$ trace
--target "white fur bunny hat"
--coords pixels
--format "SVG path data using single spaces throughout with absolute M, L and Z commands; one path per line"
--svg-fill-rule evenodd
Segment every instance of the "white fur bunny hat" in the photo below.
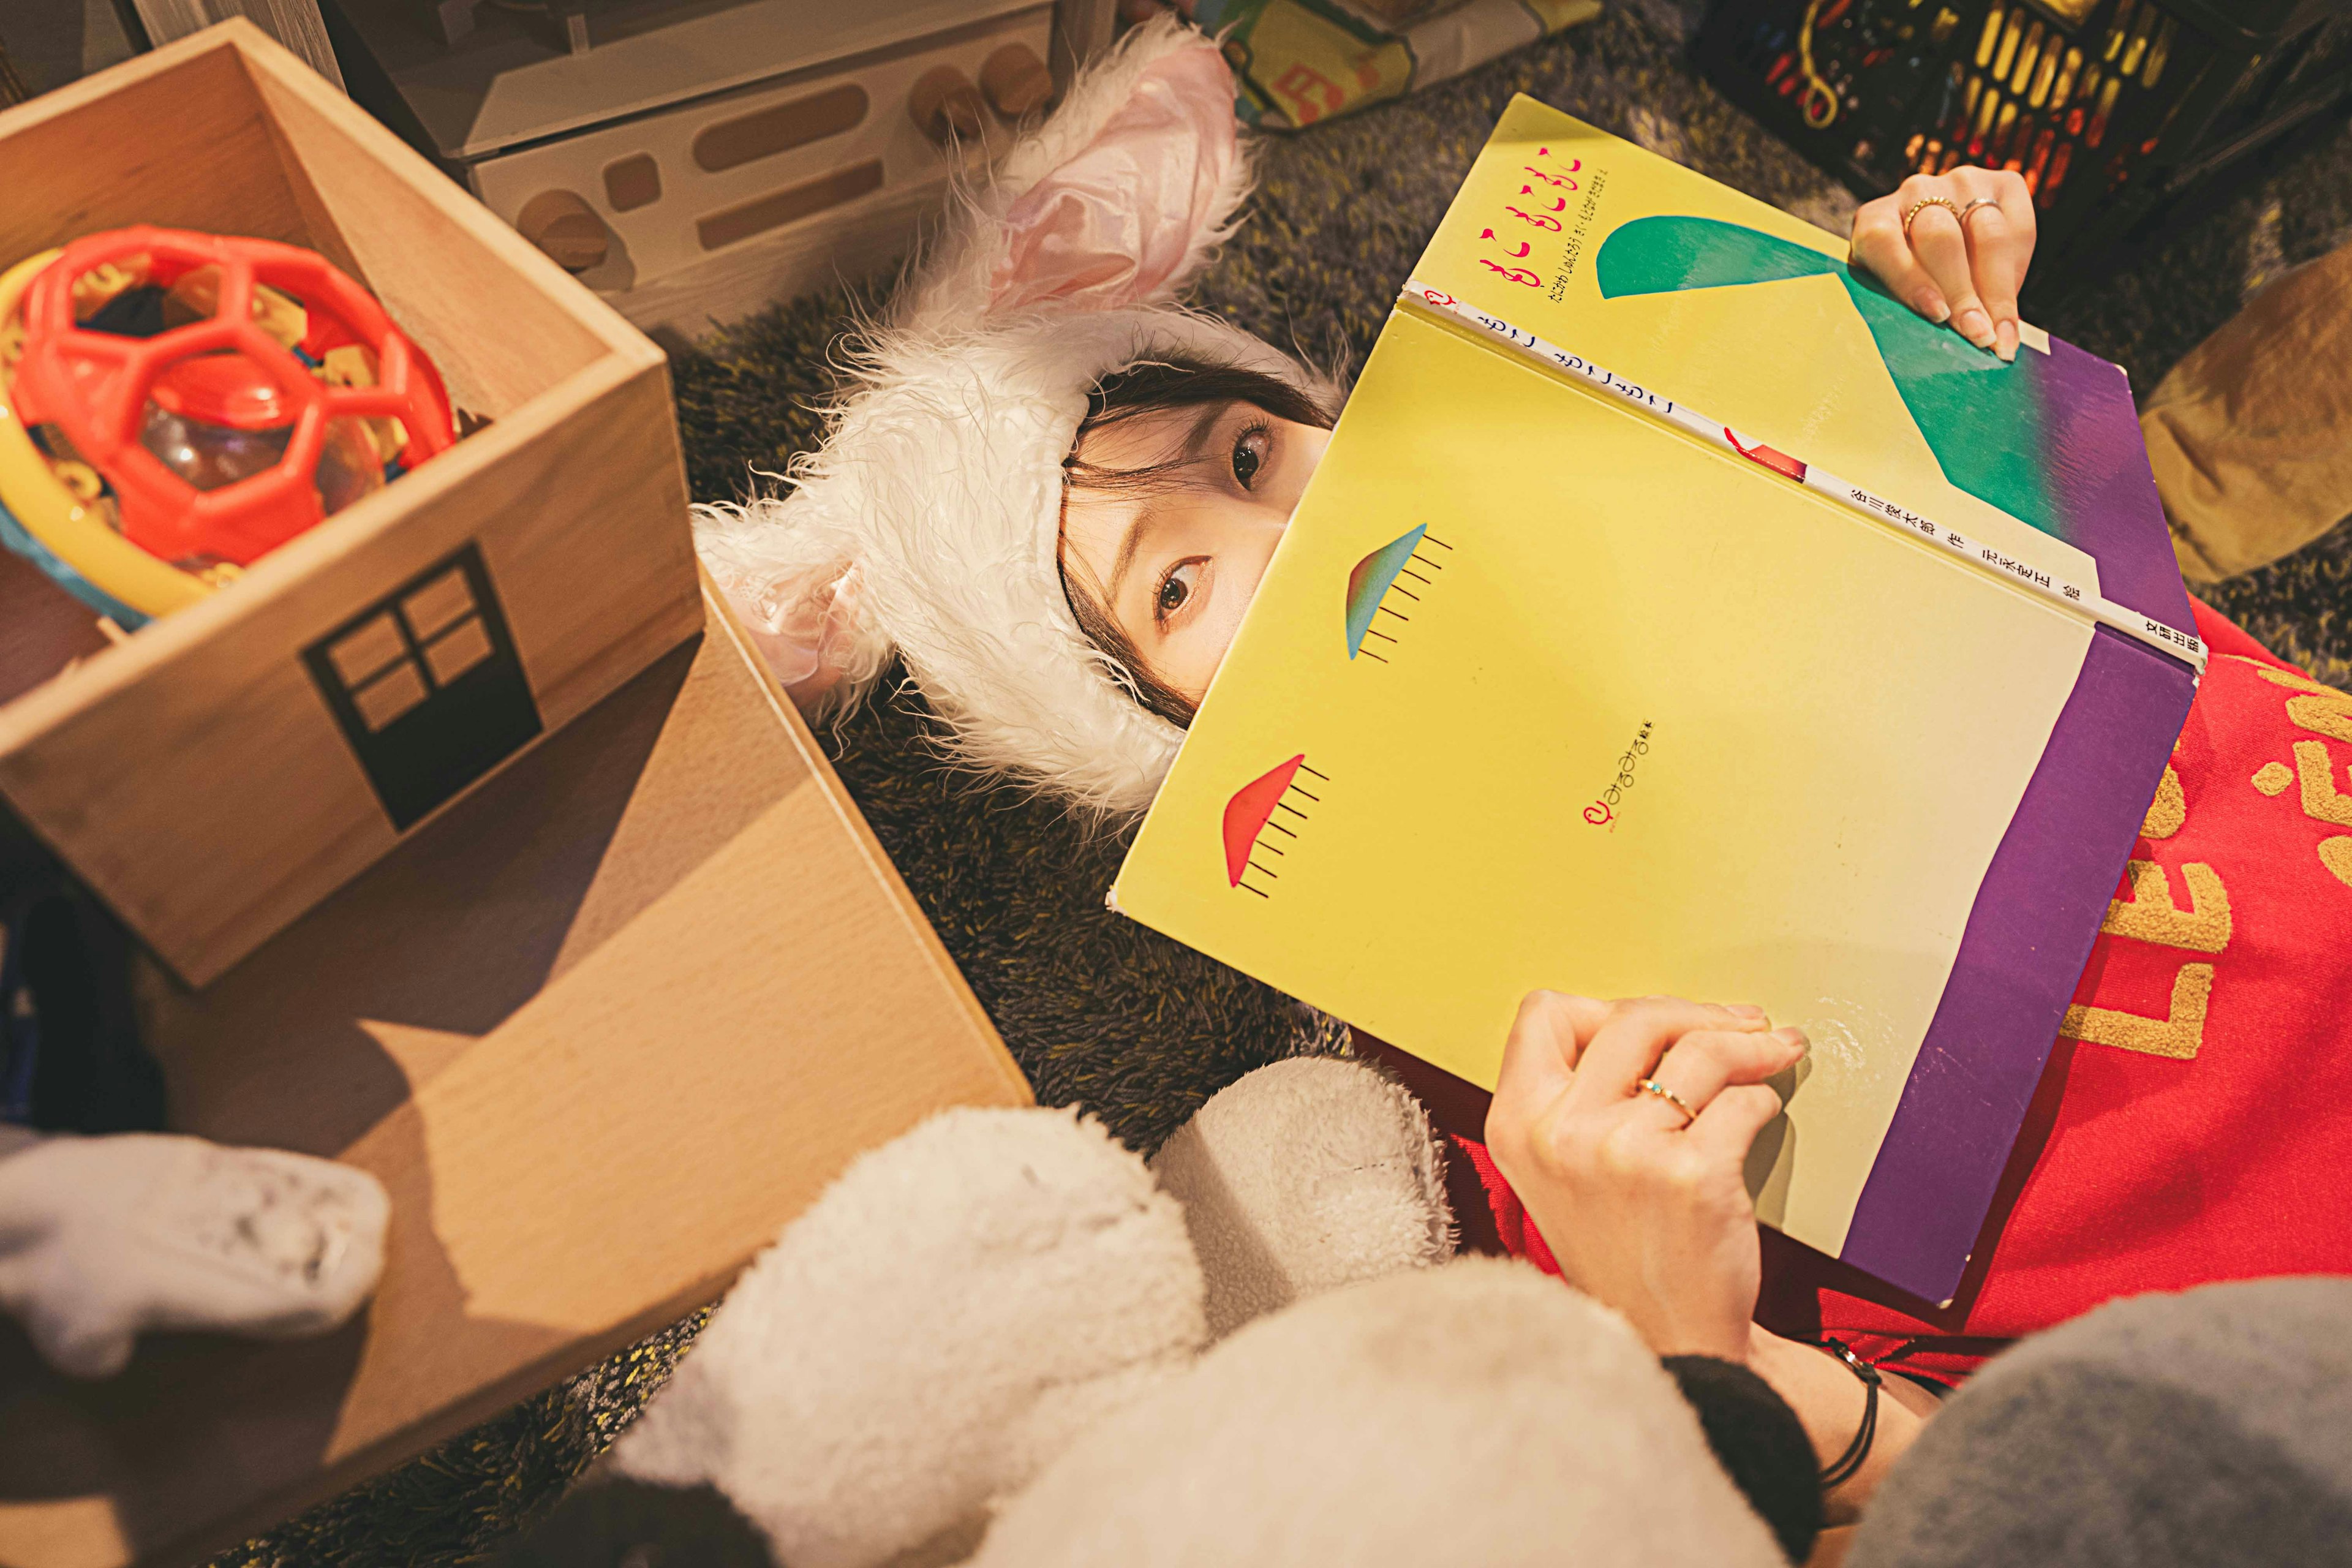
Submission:
M 1256 338 L 1174 300 L 1225 235 L 1250 182 L 1234 117 L 1231 74 L 1213 41 L 1170 18 L 1142 26 L 1073 84 L 1061 108 L 1012 147 L 977 187 L 961 192 L 948 230 L 907 281 L 887 318 L 853 347 L 854 382 L 833 409 L 824 447 L 793 464 L 788 494 L 747 504 L 698 507 L 698 549 L 782 679 L 804 707 L 849 705 L 869 691 L 895 651 L 950 731 L 956 760 L 976 770 L 1025 780 L 1099 815 L 1131 816 L 1150 805 L 1182 732 L 1137 702 L 1114 664 L 1080 630 L 1057 569 L 1064 467 L 1094 387 L 1104 376 L 1166 354 L 1272 374 L 1336 407 L 1330 384 Z

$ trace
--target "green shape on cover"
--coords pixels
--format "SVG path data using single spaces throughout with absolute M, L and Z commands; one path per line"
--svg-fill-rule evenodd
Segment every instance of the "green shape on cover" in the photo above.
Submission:
M 1743 226 L 1691 216 L 1654 216 L 1626 224 L 1609 236 L 1595 260 L 1596 277 L 1603 298 L 1775 282 L 1801 277 L 1835 275 L 1860 313 L 1912 418 L 1950 483 L 2044 532 L 2065 540 L 2070 534 L 2045 476 L 2050 463 L 2037 353 L 2006 364 L 1951 331 L 1928 322 L 1886 294 L 1876 280 L 1819 251 Z
M 1362 558 L 1349 574 L 1345 604 L 1345 628 L 1349 659 L 1355 658 L 1386 595 L 1426 533 L 1426 524 L 1417 527 Z
M 1844 268 L 1829 256 L 1758 230 L 1717 220 L 1656 215 L 1623 225 L 1608 237 L 1596 261 L 1596 276 L 1603 298 L 1715 288 L 1835 273 Z

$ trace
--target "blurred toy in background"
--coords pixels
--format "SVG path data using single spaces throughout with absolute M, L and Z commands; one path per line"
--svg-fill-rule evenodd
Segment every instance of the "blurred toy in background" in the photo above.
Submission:
M 1235 108 L 1242 121 L 1264 130 L 1293 130 L 1392 99 L 1458 75 L 1515 49 L 1594 18 L 1601 10 L 1599 0 L 1121 0 L 1122 18 L 1134 25 L 1172 11 L 1220 39 L 1241 84 Z
M 2202 195 L 2231 198 L 2248 182 L 2244 163 L 2277 143 L 2328 134 L 2334 110 L 2352 98 L 2352 0 L 1722 0 L 1709 9 L 1694 42 L 1694 62 L 1724 95 L 1865 200 L 1895 188 L 1908 176 L 1975 164 L 2021 174 L 2040 209 L 2032 299 L 2097 285 L 2128 254 L 2160 244 L 2173 229 L 2164 214 Z
M 450 406 L 437 370 L 367 290 L 316 253 L 275 242 L 140 226 L 92 235 L 0 272 L 0 541 L 126 632 L 202 597 L 271 551 L 454 444 Z

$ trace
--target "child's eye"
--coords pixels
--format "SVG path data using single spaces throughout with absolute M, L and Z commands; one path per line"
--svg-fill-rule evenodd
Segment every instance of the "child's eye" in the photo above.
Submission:
M 1233 469 L 1237 481 L 1246 489 L 1251 488 L 1265 459 L 1271 439 L 1270 433 L 1265 426 L 1253 426 L 1242 431 L 1236 441 L 1233 455 Z
M 1189 601 L 1195 590 L 1202 562 L 1197 558 L 1178 563 L 1161 579 L 1156 591 L 1154 605 L 1154 620 L 1162 625 Z

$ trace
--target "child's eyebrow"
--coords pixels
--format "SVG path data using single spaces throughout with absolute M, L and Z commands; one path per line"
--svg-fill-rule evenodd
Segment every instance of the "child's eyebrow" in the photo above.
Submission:
M 1135 516 L 1129 522 L 1123 537 L 1107 590 L 1110 604 L 1114 606 L 1118 603 L 1124 580 L 1134 561 L 1143 536 L 1157 525 L 1160 518 L 1155 502 L 1147 501 L 1139 506 Z
M 1118 604 L 1125 577 L 1132 565 L 1144 535 L 1160 521 L 1156 497 L 1142 503 L 1127 527 L 1106 588 L 1111 605 Z M 1168 466 L 1186 466 L 1201 460 L 1206 454 L 1207 442 L 1223 416 L 1234 405 L 1232 400 L 1205 405 L 1187 432 L 1177 456 Z

